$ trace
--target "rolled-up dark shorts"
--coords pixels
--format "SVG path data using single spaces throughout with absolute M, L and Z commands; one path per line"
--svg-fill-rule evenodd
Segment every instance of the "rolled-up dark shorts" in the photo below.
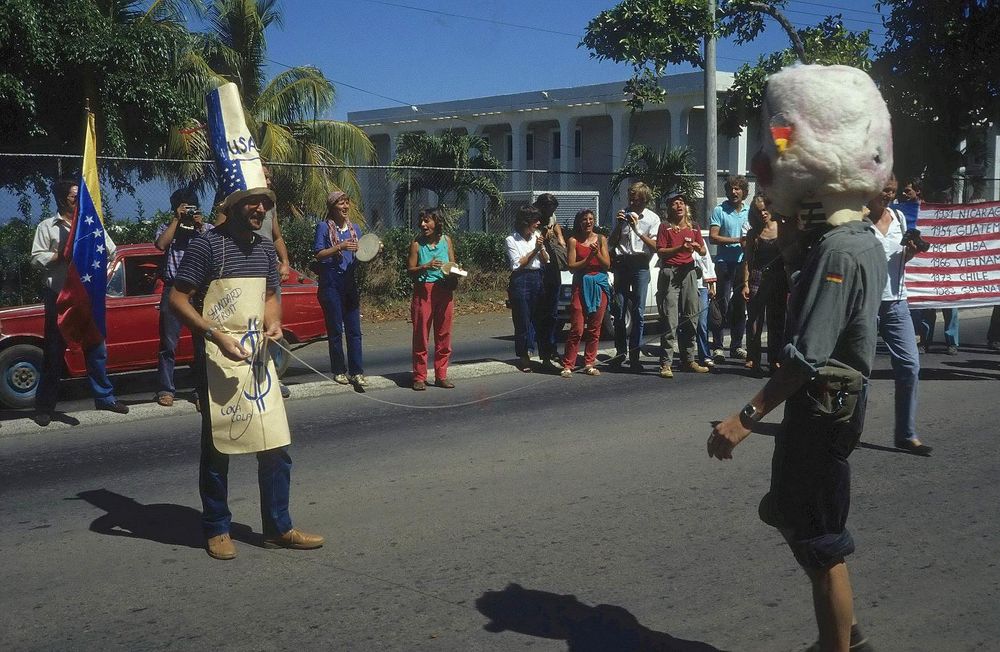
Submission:
M 850 467 L 847 459 L 856 440 L 848 423 L 837 423 L 816 414 L 808 403 L 812 400 L 803 389 L 787 400 L 782 426 L 775 439 L 770 490 L 760 502 L 759 514 L 762 521 L 781 530 L 798 562 L 805 568 L 819 570 L 831 567 L 855 550 L 854 541 L 846 526 L 850 503 Z

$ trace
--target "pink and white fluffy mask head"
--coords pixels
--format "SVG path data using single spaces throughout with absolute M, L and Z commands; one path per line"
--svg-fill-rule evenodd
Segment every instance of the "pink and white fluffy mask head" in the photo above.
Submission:
M 772 75 L 768 78 L 762 110 L 762 147 L 753 160 L 752 169 L 772 203 L 772 209 L 779 214 L 794 215 L 810 204 L 829 223 L 837 224 L 859 218 L 865 203 L 880 192 L 892 174 L 892 137 L 889 113 L 883 99 L 871 78 L 863 71 L 848 66 L 794 65 Z

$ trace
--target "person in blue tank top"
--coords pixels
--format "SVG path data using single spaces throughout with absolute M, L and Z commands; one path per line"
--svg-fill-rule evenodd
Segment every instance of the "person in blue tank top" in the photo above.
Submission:
M 454 304 L 453 300 L 454 278 L 443 270 L 445 263 L 455 262 L 452 239 L 443 233 L 443 217 L 439 208 L 421 210 L 419 214 L 419 233 L 410 245 L 407 270 L 414 280 L 413 293 L 411 304 L 411 318 L 413 326 L 412 350 L 413 370 L 413 390 L 422 391 L 426 389 L 427 373 L 427 361 L 429 332 L 433 326 L 435 346 L 434 356 L 435 386 L 448 389 L 456 387 L 447 377 L 447 370 L 451 352 L 451 333 Z

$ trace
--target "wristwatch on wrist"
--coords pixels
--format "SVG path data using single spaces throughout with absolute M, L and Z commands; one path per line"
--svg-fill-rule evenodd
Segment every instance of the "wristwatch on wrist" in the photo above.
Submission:
M 763 418 L 764 414 L 751 403 L 747 403 L 740 412 L 740 419 L 741 423 L 745 428 L 750 429 Z
M 215 330 L 214 327 L 210 327 L 205 330 L 203 334 L 205 339 L 210 341 L 214 341 L 214 334 Z

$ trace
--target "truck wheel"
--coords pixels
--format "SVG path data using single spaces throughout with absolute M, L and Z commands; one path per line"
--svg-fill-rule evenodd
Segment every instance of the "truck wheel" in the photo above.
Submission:
M 608 339 L 613 340 L 615 331 L 614 324 L 614 318 L 609 304 L 608 309 L 605 314 L 603 322 L 601 335 L 602 339 Z M 630 332 L 632 319 L 632 315 L 631 311 L 626 311 L 624 317 L 626 334 Z
M 285 349 L 290 347 L 286 339 L 283 338 L 277 342 L 272 341 L 268 343 L 268 352 L 274 362 L 276 371 L 279 378 L 283 377 L 290 364 L 291 357 Z
M 10 408 L 28 408 L 33 406 L 36 392 L 43 368 L 43 352 L 39 347 L 28 344 L 17 344 L 0 351 L 0 402 Z

